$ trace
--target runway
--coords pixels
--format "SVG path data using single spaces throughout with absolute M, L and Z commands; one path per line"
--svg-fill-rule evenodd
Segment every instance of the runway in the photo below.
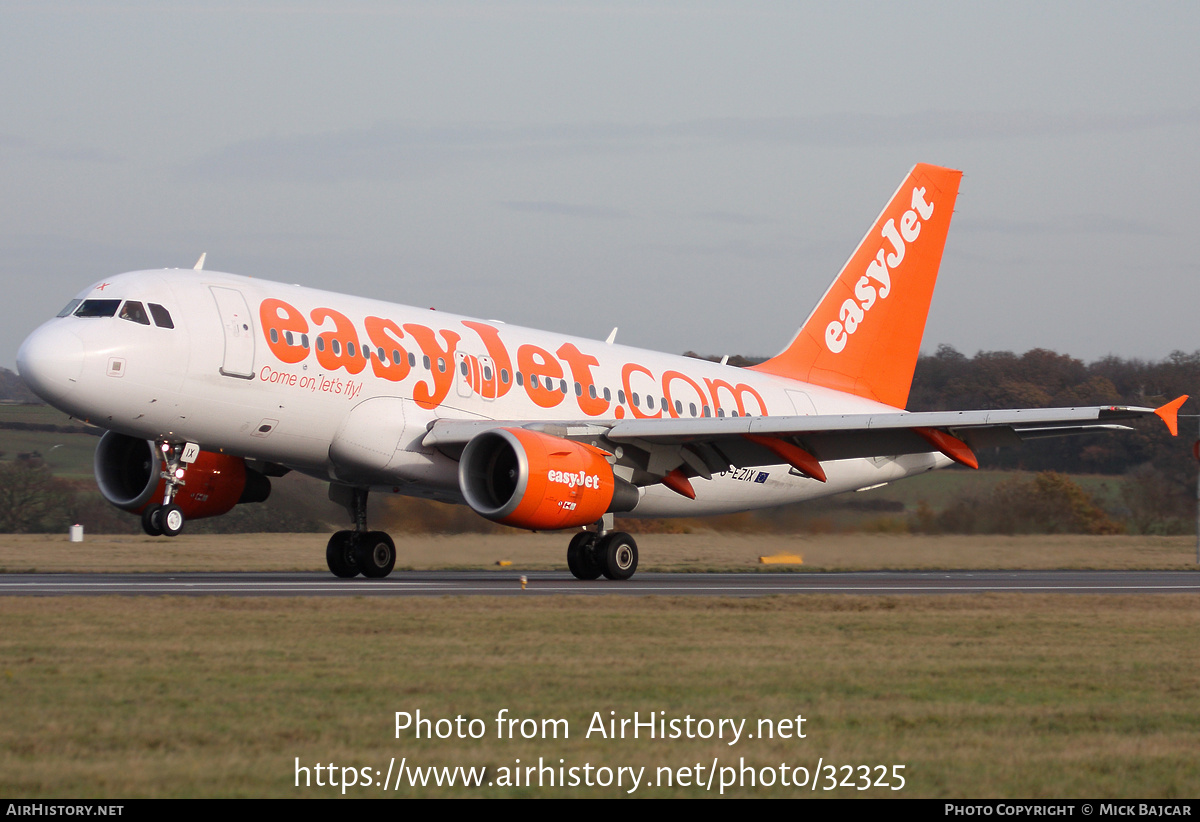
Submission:
M 403 571 L 382 580 L 341 580 L 324 573 L 173 573 L 107 574 L 41 573 L 0 575 L 0 596 L 235 596 L 306 597 L 356 596 L 389 597 L 438 596 L 727 596 L 742 597 L 803 594 L 889 595 L 962 594 L 998 592 L 1076 594 L 1160 594 L 1200 592 L 1200 573 L 1184 571 L 985 571 L 695 574 L 675 573 L 640 573 L 626 582 L 575 580 L 565 571 Z

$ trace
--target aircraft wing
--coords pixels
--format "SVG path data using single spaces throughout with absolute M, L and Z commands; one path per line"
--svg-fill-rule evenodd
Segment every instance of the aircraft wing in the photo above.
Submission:
M 1026 439 L 1076 434 L 1099 430 L 1126 430 L 1126 423 L 1157 414 L 1175 435 L 1177 412 L 1186 395 L 1157 409 L 1125 406 L 830 415 L 581 421 L 479 421 L 439 420 L 432 425 L 422 443 L 453 452 L 482 431 L 500 427 L 527 428 L 571 440 L 586 441 L 610 451 L 622 449 L 618 461 L 631 464 L 644 473 L 641 484 L 679 469 L 686 475 L 706 477 L 729 468 L 788 463 L 815 479 L 825 479 L 820 463 L 831 460 L 936 452 L 976 468 L 975 450 L 1017 444 Z M 639 455 L 626 457 L 629 448 Z

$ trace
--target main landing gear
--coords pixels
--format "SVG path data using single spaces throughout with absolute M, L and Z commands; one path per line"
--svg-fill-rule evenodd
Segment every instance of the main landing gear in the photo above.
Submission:
M 596 531 L 582 531 L 572 538 L 567 551 L 567 562 L 572 575 L 581 580 L 594 580 L 602 575 L 611 580 L 625 580 L 632 577 L 638 566 L 638 551 L 636 543 L 630 534 L 609 530 L 605 526 L 612 526 L 610 515 L 599 523 Z
M 330 499 L 346 507 L 355 523 L 355 529 L 336 532 L 329 540 L 326 553 L 327 565 L 334 575 L 341 578 L 353 578 L 360 574 L 368 578 L 382 578 L 388 576 L 394 568 L 396 557 L 396 549 L 393 541 L 387 533 L 380 531 L 367 531 L 366 526 L 366 505 L 368 489 L 333 484 L 329 488 Z
M 181 508 L 172 501 L 179 488 L 187 483 L 183 479 L 186 471 L 184 458 L 185 445 L 161 441 L 155 444 L 166 464 L 166 469 L 160 472 L 160 477 L 166 482 L 163 503 L 152 503 L 146 506 L 142 513 L 142 526 L 145 533 L 151 536 L 163 536 L 174 537 L 182 532 L 185 522 L 185 517 Z

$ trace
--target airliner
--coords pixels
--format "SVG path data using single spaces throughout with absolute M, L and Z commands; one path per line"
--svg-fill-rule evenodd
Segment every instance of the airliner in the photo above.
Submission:
M 641 517 L 694 516 L 763 508 L 874 486 L 958 463 L 977 468 L 977 451 L 1047 436 L 1128 428 L 1124 423 L 1156 413 L 1174 433 L 1181 397 L 1159 408 L 1105 407 L 919 412 L 904 411 L 961 177 L 959 171 L 919 163 L 912 169 L 799 331 L 781 353 L 749 369 L 641 350 L 606 341 L 589 340 L 241 276 L 195 268 L 127 272 L 90 285 L 25 340 L 17 355 L 19 373 L 40 397 L 75 418 L 105 429 L 95 453 L 95 479 L 108 502 L 139 516 L 148 535 L 177 536 L 188 519 L 225 514 L 237 504 L 265 500 L 273 478 L 295 470 L 329 482 L 329 498 L 345 507 L 351 526 L 329 538 L 327 566 L 338 577 L 386 578 L 397 560 L 389 534 L 368 529 L 366 501 L 370 492 L 409 495 L 465 505 L 492 521 L 529 530 L 573 530 L 566 552 L 567 567 L 577 579 L 629 579 L 638 566 L 638 547 L 631 535 L 614 529 L 614 515 Z

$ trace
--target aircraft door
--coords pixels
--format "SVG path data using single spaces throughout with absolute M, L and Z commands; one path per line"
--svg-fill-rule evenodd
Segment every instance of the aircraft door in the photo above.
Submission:
M 486 400 L 494 399 L 496 395 L 495 378 L 495 371 L 491 358 L 485 355 L 476 356 L 460 351 L 455 351 L 455 384 L 459 397 L 467 398 L 477 395 Z
M 461 351 L 454 351 L 455 363 L 455 385 L 458 396 L 466 398 L 471 396 L 473 392 L 472 381 L 472 364 L 466 354 Z
M 497 394 L 497 377 L 492 358 L 486 355 L 480 355 L 478 358 L 478 364 L 480 379 L 480 394 L 486 400 L 491 400 L 496 398 Z
M 210 291 L 213 295 L 217 305 L 223 327 L 224 343 L 224 355 L 222 364 L 219 370 L 222 375 L 246 379 L 252 379 L 254 375 L 254 356 L 255 348 L 253 320 L 243 295 L 235 289 L 221 286 L 210 286 Z

